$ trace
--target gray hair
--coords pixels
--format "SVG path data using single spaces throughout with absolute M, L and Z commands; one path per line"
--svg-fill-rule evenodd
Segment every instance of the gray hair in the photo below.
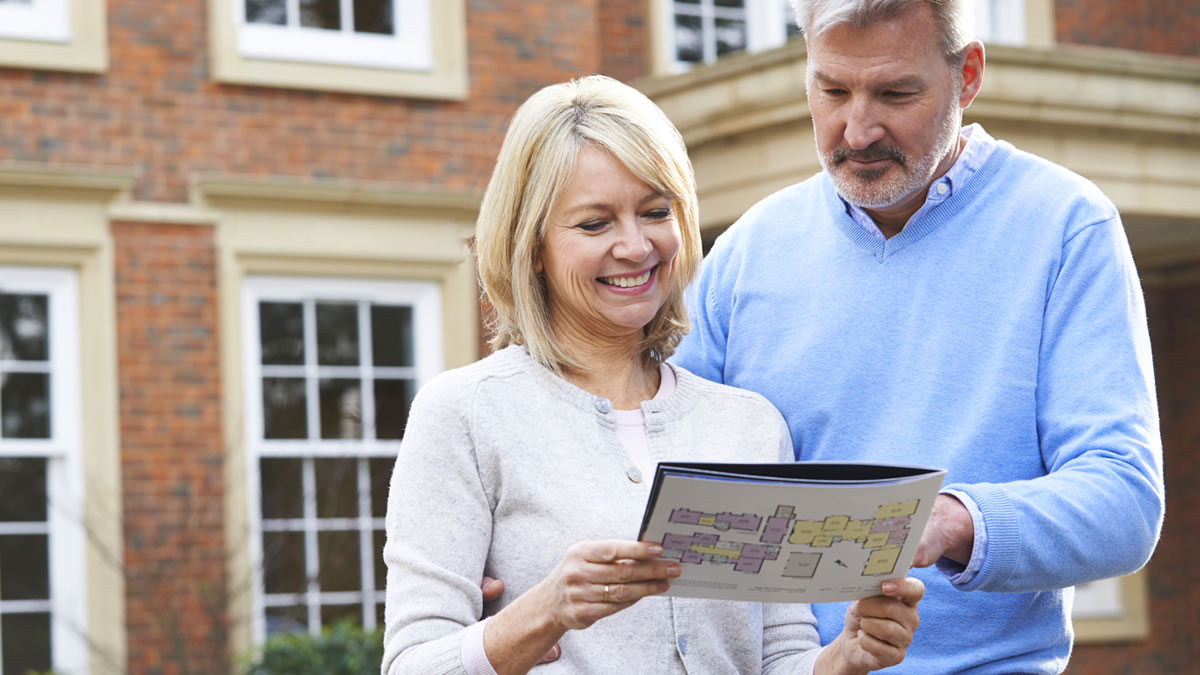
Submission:
M 931 8 L 942 52 L 949 62 L 956 63 L 963 50 L 974 38 L 974 17 L 972 3 L 967 0 L 790 0 L 798 25 L 806 40 L 840 24 L 849 24 L 857 28 L 864 28 L 898 16 L 911 5 L 920 2 L 927 2 Z

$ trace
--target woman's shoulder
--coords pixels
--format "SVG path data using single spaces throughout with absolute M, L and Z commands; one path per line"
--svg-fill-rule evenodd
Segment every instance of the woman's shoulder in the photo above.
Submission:
M 500 381 L 511 381 L 529 372 L 529 360 L 521 347 L 511 346 L 495 352 L 475 362 L 459 367 L 446 370 L 438 374 L 425 383 L 417 393 L 417 400 L 428 402 L 436 401 L 444 403 L 471 399 L 485 383 Z
M 774 405 L 762 395 L 756 392 L 708 380 L 692 373 L 682 366 L 672 363 L 678 384 L 682 389 L 695 391 L 697 405 L 708 407 L 720 407 L 734 405 L 747 408 L 772 417 L 781 417 L 780 413 Z

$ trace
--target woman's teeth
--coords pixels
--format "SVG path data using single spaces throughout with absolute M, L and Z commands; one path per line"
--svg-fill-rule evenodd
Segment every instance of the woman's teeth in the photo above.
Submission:
M 623 288 L 636 287 L 645 284 L 648 280 L 653 270 L 651 269 L 637 276 L 631 277 L 601 277 L 599 280 L 603 283 Z

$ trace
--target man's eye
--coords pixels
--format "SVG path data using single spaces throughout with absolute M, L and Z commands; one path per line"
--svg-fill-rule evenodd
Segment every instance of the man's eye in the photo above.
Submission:
M 883 93 L 885 97 L 896 100 L 900 100 L 914 96 L 913 92 L 895 91 L 887 91 Z
M 845 95 L 845 90 L 841 89 L 832 88 L 828 88 L 822 90 L 825 95 L 835 97 L 839 97 Z

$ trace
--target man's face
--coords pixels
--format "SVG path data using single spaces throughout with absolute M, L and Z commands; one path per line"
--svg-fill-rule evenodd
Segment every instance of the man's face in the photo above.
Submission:
M 930 7 L 924 2 L 913 4 L 898 17 L 861 30 L 842 23 L 808 40 L 807 90 L 820 161 L 844 199 L 865 208 L 913 211 L 923 202 L 926 187 L 949 168 L 961 121 L 961 80 L 941 53 Z

